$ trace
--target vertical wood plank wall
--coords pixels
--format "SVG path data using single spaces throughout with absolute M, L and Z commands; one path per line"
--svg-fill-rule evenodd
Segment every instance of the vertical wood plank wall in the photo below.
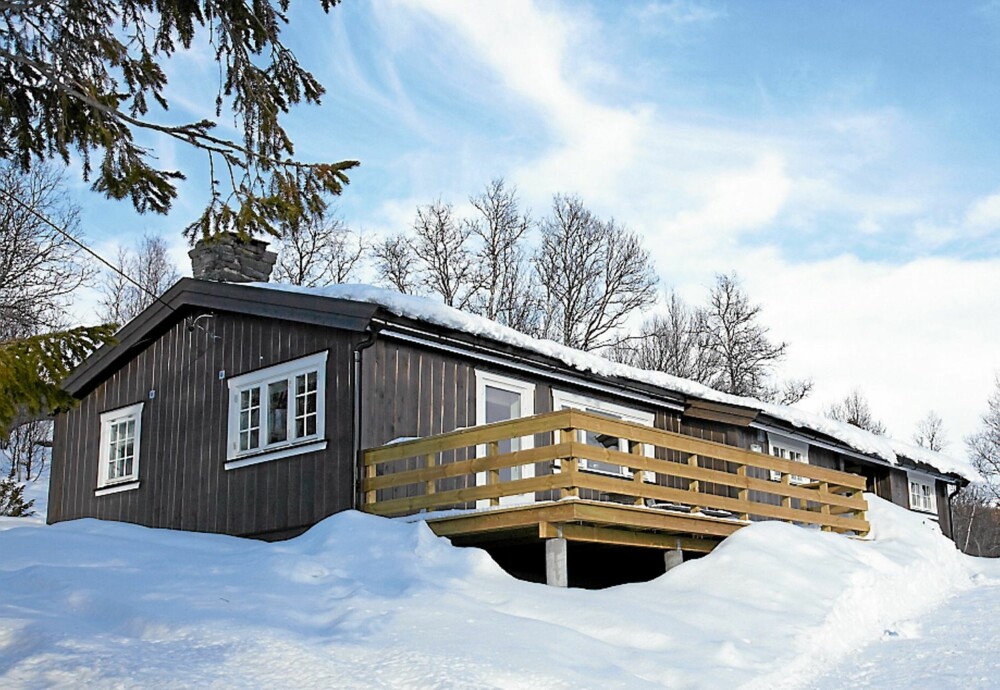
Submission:
M 217 339 L 198 329 L 189 332 L 183 322 L 152 340 L 146 348 L 88 395 L 75 410 L 57 416 L 49 510 L 49 522 L 85 517 L 127 521 L 149 526 L 253 536 L 292 534 L 336 512 L 350 508 L 355 494 L 353 444 L 353 351 L 364 334 L 271 319 L 220 313 L 206 327 Z M 476 368 L 482 368 L 535 383 L 535 413 L 551 411 L 553 387 L 654 413 L 655 427 L 746 449 L 756 442 L 768 450 L 763 432 L 712 421 L 682 417 L 680 413 L 478 363 L 464 357 L 380 337 L 363 355 L 361 448 L 379 446 L 398 438 L 433 435 L 476 424 Z M 225 471 L 229 387 L 217 374 L 224 369 L 227 378 L 323 350 L 328 350 L 326 405 L 327 450 Z M 95 497 L 101 412 L 144 401 L 140 458 L 140 489 Z M 878 479 L 879 494 L 908 507 L 906 472 L 894 469 Z M 845 459 L 833 452 L 810 445 L 809 463 L 841 470 Z M 944 483 L 937 481 L 942 530 L 951 533 Z M 438 491 L 460 488 L 474 482 L 468 476 L 439 480 Z M 702 482 L 699 490 L 736 497 L 736 488 Z M 689 480 L 658 475 L 658 483 L 686 490 Z M 701 467 L 734 472 L 724 461 L 703 457 Z M 413 484 L 379 498 L 398 498 L 424 490 Z M 658 449 L 659 458 L 681 463 L 689 461 L 678 452 Z M 779 503 L 778 497 L 754 491 L 754 500 Z M 421 459 L 404 460 L 398 469 L 417 469 Z M 442 463 L 467 458 L 465 451 L 441 457 Z M 536 475 L 552 473 L 553 467 L 542 463 L 535 466 Z M 541 434 L 535 444 L 551 442 Z
M 309 526 L 329 515 L 351 507 L 353 492 L 352 421 L 351 409 L 353 348 L 360 334 L 290 322 L 231 314 L 221 314 L 202 323 L 209 334 L 199 329 L 189 331 L 183 321 L 153 340 L 145 349 L 83 399 L 78 407 L 57 417 L 49 509 L 49 522 L 88 517 L 126 521 L 148 526 L 243 535 L 261 535 Z M 218 372 L 224 369 L 227 378 L 327 349 L 326 451 L 305 454 L 225 471 L 229 388 Z M 101 413 L 143 401 L 138 489 L 96 497 Z

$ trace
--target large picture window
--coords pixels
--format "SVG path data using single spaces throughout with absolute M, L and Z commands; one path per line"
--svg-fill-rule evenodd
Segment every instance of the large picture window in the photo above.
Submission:
M 229 379 L 230 399 L 228 469 L 319 449 L 318 445 L 325 447 L 324 424 L 325 371 L 327 355 L 326 351 Z
M 142 402 L 130 406 L 106 412 L 101 415 L 101 427 L 100 450 L 97 494 L 102 495 L 134 488 L 138 488 L 139 454 L 140 448 Z

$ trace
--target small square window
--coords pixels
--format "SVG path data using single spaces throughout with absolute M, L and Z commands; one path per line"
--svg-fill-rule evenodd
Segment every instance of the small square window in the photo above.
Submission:
M 909 481 L 910 503 L 910 509 L 923 512 L 937 513 L 936 499 L 933 485 L 930 482 L 912 478 Z
M 141 417 L 143 402 L 131 406 L 110 411 L 101 414 L 101 427 L 98 478 L 98 489 L 134 483 L 138 480 L 141 432 Z
M 768 439 L 772 456 L 808 465 L 808 446 L 793 439 L 770 433 Z M 804 484 L 810 482 L 809 478 L 794 474 L 789 477 L 790 484 Z M 769 474 L 772 481 L 781 481 L 782 473 L 771 469 Z

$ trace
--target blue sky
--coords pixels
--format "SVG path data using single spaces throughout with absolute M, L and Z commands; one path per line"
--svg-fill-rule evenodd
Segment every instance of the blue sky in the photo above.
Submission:
M 975 427 L 1000 359 L 1000 2 L 640 2 L 630 3 L 402 1 L 347 2 L 325 16 L 309 2 L 294 6 L 287 41 L 329 90 L 322 107 L 296 109 L 287 121 L 301 158 L 318 160 L 361 159 L 339 207 L 344 220 L 371 235 L 403 229 L 411 222 L 416 205 L 440 197 L 460 205 L 495 175 L 511 181 L 537 217 L 545 214 L 553 192 L 575 192 L 597 211 L 622 221 L 646 236 L 664 283 L 699 301 L 715 272 L 738 270 L 776 335 L 792 343 L 786 373 L 816 378 L 815 409 L 860 384 L 894 435 L 906 438 L 927 409 L 937 409 L 951 431 L 952 451 L 961 451 L 960 438 Z M 190 177 L 169 217 L 138 217 L 122 204 L 99 200 L 79 186 L 85 231 L 102 248 L 143 229 L 164 234 L 183 258 L 180 229 L 194 218 L 205 198 L 204 158 L 163 140 L 152 140 L 165 163 L 177 165 Z M 211 115 L 216 71 L 206 51 L 195 51 L 170 65 L 172 118 L 193 119 Z

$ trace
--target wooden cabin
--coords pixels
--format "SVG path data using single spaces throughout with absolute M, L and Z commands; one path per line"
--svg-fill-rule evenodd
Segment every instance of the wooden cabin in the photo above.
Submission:
M 822 425 L 795 425 L 770 408 L 693 393 L 696 385 L 668 387 L 653 375 L 522 335 L 425 300 L 360 286 L 336 286 L 324 292 L 183 278 L 157 302 L 119 332 L 117 345 L 98 350 L 64 384 L 81 404 L 56 417 L 48 521 L 91 517 L 168 528 L 277 540 L 297 535 L 331 514 L 351 508 L 400 519 L 426 519 L 433 530 L 460 545 L 479 545 L 515 576 L 562 585 L 598 586 L 652 578 L 680 560 L 708 552 L 722 539 L 755 520 L 775 519 L 856 536 L 867 532 L 865 490 L 926 515 L 951 534 L 950 495 L 965 479 L 944 457 L 936 467 L 927 451 L 916 460 L 861 451 Z

